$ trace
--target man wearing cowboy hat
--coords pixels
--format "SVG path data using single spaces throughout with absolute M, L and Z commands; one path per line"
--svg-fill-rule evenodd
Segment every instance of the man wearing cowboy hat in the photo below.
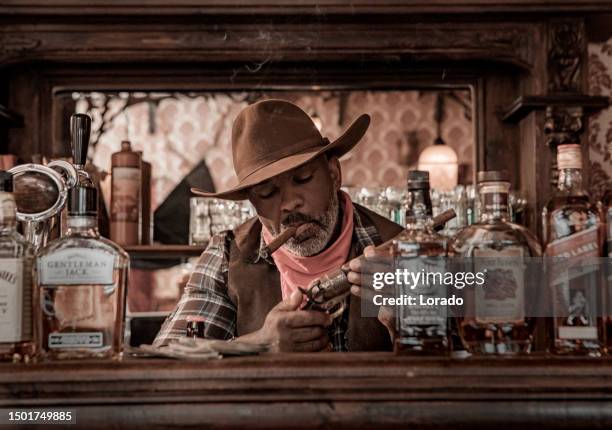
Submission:
M 322 137 L 310 117 L 294 104 L 281 100 L 263 100 L 247 107 L 236 117 L 232 132 L 232 147 L 234 167 L 240 183 L 232 189 L 216 194 L 193 189 L 194 194 L 232 200 L 249 199 L 258 215 L 234 229 L 214 236 L 199 260 L 175 311 L 168 317 L 154 343 L 160 347 L 172 339 L 185 336 L 186 322 L 196 316 L 204 320 L 205 338 L 226 339 L 239 338 L 246 341 L 273 344 L 278 351 L 322 351 L 391 350 L 391 324 L 383 320 L 361 317 L 361 305 L 359 296 L 350 296 L 343 314 L 335 319 L 322 312 L 300 310 L 303 300 L 300 290 L 325 273 L 362 254 L 367 246 L 380 244 L 399 233 L 402 227 L 350 201 L 349 195 L 341 191 L 341 168 L 338 158 L 353 148 L 364 135 L 369 125 L 369 115 L 362 115 L 334 142 Z M 297 235 L 269 257 L 264 249 L 267 243 L 288 228 L 301 225 Z

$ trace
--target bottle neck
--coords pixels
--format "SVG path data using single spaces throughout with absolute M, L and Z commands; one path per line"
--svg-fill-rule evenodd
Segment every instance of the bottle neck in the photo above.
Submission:
M 67 227 L 66 236 L 74 235 L 94 237 L 96 238 L 99 237 L 98 224 L 98 220 L 96 216 L 69 215 L 67 219 Z
M 509 183 L 505 182 L 488 182 L 479 185 L 480 200 L 481 206 L 480 222 L 485 223 L 495 221 L 507 221 L 510 219 L 508 202 L 509 190 Z
M 584 194 L 583 183 L 581 169 L 575 168 L 567 168 L 559 170 L 558 190 L 570 194 Z
M 406 229 L 411 230 L 426 230 L 431 229 L 432 223 L 432 204 L 429 189 L 411 189 L 409 192 L 409 199 L 410 197 L 409 205 L 406 212 Z

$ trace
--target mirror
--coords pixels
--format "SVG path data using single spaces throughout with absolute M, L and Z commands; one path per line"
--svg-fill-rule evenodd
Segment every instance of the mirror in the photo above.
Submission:
M 66 115 L 76 112 L 88 113 L 93 119 L 89 158 L 96 168 L 103 172 L 111 172 L 111 154 L 119 150 L 122 140 L 131 140 L 133 150 L 143 151 L 143 159 L 152 164 L 151 187 L 151 210 L 155 211 L 165 204 L 183 179 L 199 168 L 200 179 L 209 182 L 209 187 L 219 190 L 234 186 L 235 180 L 231 157 L 231 129 L 233 120 L 241 109 L 253 102 L 267 98 L 280 98 L 294 102 L 305 110 L 320 127 L 322 134 L 332 140 L 339 136 L 359 114 L 368 113 L 371 117 L 371 125 L 361 142 L 342 159 L 343 185 L 358 193 L 381 192 L 388 187 L 404 189 L 407 170 L 418 168 L 420 155 L 440 146 L 456 156 L 455 181 L 461 185 L 471 184 L 475 169 L 476 153 L 472 90 L 468 87 L 388 90 L 312 90 L 209 92 L 122 92 L 116 91 L 94 92 L 58 92 L 56 96 Z M 188 263 L 182 266 L 154 270 L 132 271 L 129 305 L 131 311 L 156 311 L 173 309 L 191 268 Z M 110 178 L 102 174 L 101 188 L 108 209 L 110 202 Z M 185 237 L 164 243 L 187 243 Z M 181 195 L 181 199 L 188 209 L 188 195 Z M 428 157 L 430 161 L 440 156 L 435 152 Z M 156 228 L 156 241 L 160 234 Z

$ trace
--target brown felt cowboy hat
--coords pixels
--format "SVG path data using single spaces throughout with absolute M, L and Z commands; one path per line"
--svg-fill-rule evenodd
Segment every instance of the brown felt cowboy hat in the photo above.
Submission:
M 232 151 L 234 168 L 239 181 L 234 188 L 222 192 L 214 193 L 194 188 L 190 189 L 194 194 L 231 200 L 242 200 L 247 198 L 247 188 L 265 181 L 277 175 L 297 167 L 326 152 L 338 157 L 346 153 L 356 145 L 365 133 L 369 125 L 370 118 L 366 113 L 356 119 L 340 137 L 332 142 L 322 136 L 309 116 L 301 109 L 288 101 L 273 99 L 256 102 L 242 110 L 234 122 L 232 133 Z

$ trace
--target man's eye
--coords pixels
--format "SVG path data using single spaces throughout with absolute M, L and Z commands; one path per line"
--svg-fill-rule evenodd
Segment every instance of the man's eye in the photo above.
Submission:
M 295 177 L 295 182 L 302 184 L 307 182 L 311 180 L 313 176 L 314 175 L 310 174 L 305 176 L 299 177 Z
M 268 190 L 262 191 L 257 193 L 260 198 L 265 199 L 272 197 L 275 192 L 275 189 L 270 189 L 272 190 Z

